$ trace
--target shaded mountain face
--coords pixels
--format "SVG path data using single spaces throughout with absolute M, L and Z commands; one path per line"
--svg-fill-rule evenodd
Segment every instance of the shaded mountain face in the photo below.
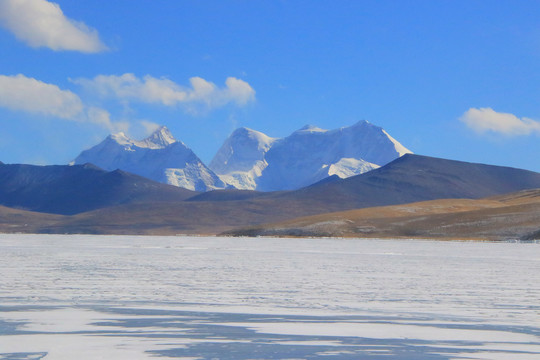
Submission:
M 92 163 L 106 170 L 110 171 L 118 169 L 149 178 L 155 181 L 197 191 L 206 191 L 225 187 L 225 185 L 214 172 L 209 169 L 195 154 L 192 150 L 183 143 L 175 139 L 166 127 L 162 127 L 147 138 L 141 141 L 132 140 L 122 133 L 111 135 L 99 144 L 83 152 L 75 159 L 74 164 Z
M 0 204 L 8 207 L 41 212 L 70 215 L 92 210 L 123 204 L 129 204 L 149 202 L 178 202 L 197 194 L 197 192 L 158 183 L 145 178 L 118 170 L 108 172 L 90 164 L 67 166 L 52 166 L 10 165 L 0 164 Z
M 210 167 L 226 182 L 240 189 L 252 189 L 268 191 L 297 189 L 314 183 L 329 176 L 335 175 L 344 178 L 370 171 L 410 152 L 382 129 L 364 120 L 352 126 L 333 130 L 325 130 L 312 126 L 307 126 L 282 139 L 271 138 L 259 132 L 246 128 L 238 129 L 229 137 L 213 159 Z
M 358 176 L 330 181 L 324 181 L 290 193 L 286 196 L 297 201 L 315 201 L 326 204 L 330 211 L 407 203 L 428 200 L 451 198 L 466 198 L 473 199 L 540 187 L 540 173 L 512 168 L 456 161 L 410 154 L 406 154 L 383 167 Z

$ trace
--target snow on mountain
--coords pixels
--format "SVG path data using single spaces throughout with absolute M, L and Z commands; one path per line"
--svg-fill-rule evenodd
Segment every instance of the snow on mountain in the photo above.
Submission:
M 109 136 L 101 143 L 83 152 L 74 160 L 74 164 L 92 163 L 108 171 L 119 169 L 146 177 L 156 181 L 198 191 L 205 191 L 227 187 L 216 174 L 209 169 L 195 154 L 192 150 L 182 142 L 175 139 L 167 128 L 163 126 L 157 130 L 146 139 L 139 141 L 131 139 L 121 132 Z
M 224 143 L 210 163 L 210 168 L 219 175 L 224 182 L 238 189 L 255 189 L 257 185 L 257 178 L 260 177 L 267 164 L 265 160 L 265 155 L 276 139 L 254 130 L 243 127 L 234 131 Z
M 229 137 L 214 158 L 210 166 L 220 177 L 223 181 L 237 188 L 267 191 L 294 189 L 309 185 L 335 174 L 343 178 L 363 173 L 379 167 L 405 154 L 411 152 L 381 128 L 366 121 L 362 121 L 352 126 L 331 130 L 327 130 L 308 125 L 281 139 L 275 139 L 250 129 L 238 129 Z
M 336 175 L 341 178 L 345 178 L 367 172 L 380 167 L 380 166 L 366 161 L 361 159 L 347 158 L 341 158 L 337 163 L 329 165 L 327 172 L 327 176 Z
M 266 191 L 295 189 L 312 184 L 332 175 L 344 178 L 370 171 L 410 152 L 381 128 L 366 121 L 362 121 L 354 125 L 332 130 L 327 130 L 308 125 L 283 138 L 277 139 L 248 128 L 241 128 L 234 131 L 218 151 L 208 168 L 185 144 L 175 139 L 166 127 L 162 127 L 145 139 L 138 141 L 131 139 L 122 132 L 108 136 L 104 141 L 90 149 L 82 152 L 75 160 L 75 164 L 92 163 L 106 170 L 120 169 L 161 182 L 197 191 L 205 191 L 230 187 Z

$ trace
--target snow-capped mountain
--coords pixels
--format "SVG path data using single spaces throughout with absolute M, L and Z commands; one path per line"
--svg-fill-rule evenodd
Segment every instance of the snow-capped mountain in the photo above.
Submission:
M 210 168 L 219 175 L 224 182 L 238 189 L 255 189 L 257 186 L 256 179 L 260 177 L 263 171 L 268 164 L 265 159 L 265 155 L 276 139 L 254 130 L 243 127 L 234 131 L 224 143 L 210 163 Z
M 162 127 L 145 139 L 139 141 L 131 139 L 123 133 L 108 136 L 103 142 L 83 152 L 75 159 L 74 164 L 92 163 L 108 171 L 119 169 L 146 177 L 156 181 L 198 191 L 205 191 L 230 187 L 263 191 L 286 190 L 295 189 L 310 185 L 332 175 L 344 178 L 364 173 L 384 165 L 410 151 L 390 136 L 385 130 L 366 121 L 362 121 L 352 126 L 331 130 L 326 130 L 313 126 L 306 126 L 283 138 L 273 138 L 252 129 L 242 128 L 235 130 L 221 147 L 208 167 L 183 143 L 175 139 L 166 127 Z
M 74 160 L 74 164 L 92 163 L 108 171 L 119 169 L 146 177 L 156 181 L 198 191 L 206 191 L 226 187 L 222 180 L 201 161 L 193 151 L 182 142 L 175 139 L 167 128 L 163 126 L 157 130 L 146 139 L 139 141 L 131 139 L 121 132 L 107 137 L 103 142 L 83 152 Z
M 287 137 L 279 139 L 271 138 L 259 132 L 244 128 L 237 130 L 228 138 L 211 163 L 210 168 L 216 172 L 223 181 L 237 188 L 266 191 L 295 189 L 312 184 L 334 174 L 344 178 L 363 173 L 379 167 L 407 153 L 412 153 L 389 135 L 385 130 L 366 121 L 362 121 L 352 126 L 331 130 L 326 130 L 310 125 L 303 127 Z

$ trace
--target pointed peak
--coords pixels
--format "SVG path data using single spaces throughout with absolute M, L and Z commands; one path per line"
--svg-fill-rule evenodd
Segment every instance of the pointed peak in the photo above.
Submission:
M 372 125 L 369 121 L 365 120 L 361 120 L 359 121 L 352 126 L 371 125 Z
M 327 132 L 328 130 L 323 129 L 316 126 L 314 125 L 308 124 L 306 125 L 294 132 L 294 134 L 299 133 L 310 133 L 319 132 L 324 133 L 322 132 Z
M 166 126 L 162 126 L 155 130 L 152 134 L 146 138 L 140 141 L 134 140 L 127 136 L 124 132 L 120 132 L 113 134 L 109 135 L 106 140 L 111 140 L 121 145 L 126 146 L 135 146 L 143 148 L 157 149 L 164 148 L 172 144 L 177 142 Z
M 340 128 L 341 131 L 345 130 L 360 131 L 377 131 L 381 132 L 385 130 L 381 127 L 371 123 L 369 121 L 365 120 L 361 120 L 356 123 L 352 125 Z
M 148 137 L 141 142 L 151 148 L 162 148 L 174 143 L 178 141 L 173 137 L 170 131 L 166 126 L 161 126 L 156 130 Z
M 162 134 L 171 134 L 170 131 L 167 126 L 163 125 L 162 125 L 153 132 L 153 134 L 159 133 Z
M 161 136 L 173 138 L 173 137 L 170 131 L 167 127 L 163 125 L 156 129 L 149 137 Z
M 357 127 L 366 127 L 366 126 L 370 127 L 374 127 L 379 128 L 379 127 L 373 124 L 366 120 L 361 120 L 356 123 L 348 127 L 354 128 Z

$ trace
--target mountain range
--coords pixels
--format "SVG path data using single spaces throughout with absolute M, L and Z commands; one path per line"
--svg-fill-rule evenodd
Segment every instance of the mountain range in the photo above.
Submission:
M 362 121 L 352 126 L 331 130 L 324 130 L 314 126 L 306 126 L 283 138 L 272 138 L 260 132 L 246 128 L 240 128 L 233 132 L 220 148 L 208 167 L 183 143 L 175 139 L 166 127 L 161 127 L 146 139 L 138 141 L 129 138 L 123 133 L 111 135 L 99 144 L 83 152 L 74 160 L 73 164 L 91 163 L 110 171 L 119 169 L 146 177 L 156 181 L 197 191 L 205 191 L 228 188 L 268 191 L 291 190 L 310 185 L 332 175 L 345 178 L 363 173 L 377 168 L 401 156 L 410 152 L 383 129 L 366 121 Z
M 366 173 L 344 179 L 334 176 L 312 185 L 295 190 L 271 192 L 229 189 L 206 192 L 196 192 L 160 183 L 121 171 L 106 171 L 91 165 L 58 166 L 0 165 L 0 229 L 4 232 L 70 233 L 133 234 L 173 235 L 178 234 L 268 234 L 299 235 L 294 232 L 266 232 L 265 223 L 280 224 L 300 217 L 317 216 L 316 224 L 333 220 L 335 212 L 362 211 L 361 219 L 377 218 L 376 224 L 389 226 L 388 236 L 403 234 L 411 236 L 439 236 L 449 227 L 459 230 L 469 214 L 476 227 L 469 227 L 468 237 L 497 239 L 501 237 L 534 238 L 540 231 L 540 196 L 513 195 L 512 202 L 496 200 L 500 205 L 484 212 L 454 214 L 459 206 L 445 202 L 441 199 L 477 199 L 531 189 L 540 189 L 540 173 L 505 167 L 469 163 L 410 154 L 406 154 L 384 166 Z M 396 215 L 396 210 L 379 210 L 383 207 L 402 206 L 412 217 L 417 208 L 409 204 L 421 201 L 442 201 L 423 208 L 415 220 L 425 230 L 416 233 L 403 225 L 410 220 Z M 349 235 L 360 236 L 367 225 L 346 216 L 336 223 L 339 230 L 347 229 Z M 501 231 L 496 233 L 480 228 L 490 220 Z M 476 204 L 477 211 L 486 200 L 466 200 Z M 317 233 L 303 232 L 312 236 L 328 234 L 322 230 Z M 259 233 L 247 229 L 254 226 L 264 230 Z M 366 232 L 370 236 L 376 236 L 378 232 Z M 335 229 L 330 234 L 339 235 Z

